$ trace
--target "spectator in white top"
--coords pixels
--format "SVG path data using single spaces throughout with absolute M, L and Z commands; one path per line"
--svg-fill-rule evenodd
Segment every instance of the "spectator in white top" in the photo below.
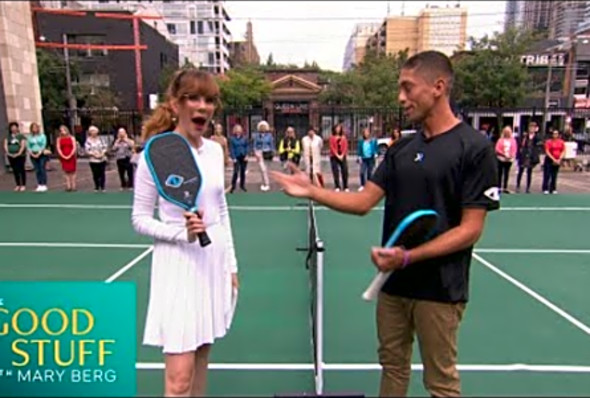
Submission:
M 89 158 L 89 162 L 93 177 L 95 188 L 95 192 L 99 191 L 104 192 L 105 190 L 106 171 L 107 155 L 106 157 L 107 149 L 107 145 L 99 138 L 99 129 L 95 126 L 90 126 L 88 129 L 88 136 L 85 143 L 85 150 Z
M 306 174 L 309 176 L 313 176 L 312 181 L 323 188 L 324 184 L 323 176 L 321 170 L 321 153 L 323 146 L 323 139 L 317 135 L 314 127 L 310 127 L 306 136 L 302 138 L 303 158 Z

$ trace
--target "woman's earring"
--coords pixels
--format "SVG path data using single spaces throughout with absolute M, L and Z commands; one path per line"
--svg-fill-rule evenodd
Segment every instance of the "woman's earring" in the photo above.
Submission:
M 175 116 L 172 117 L 172 121 L 175 125 L 177 122 L 177 117 Z

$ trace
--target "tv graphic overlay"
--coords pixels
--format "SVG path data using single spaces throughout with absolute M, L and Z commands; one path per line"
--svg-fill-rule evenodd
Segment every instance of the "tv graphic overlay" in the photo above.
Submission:
M 109 284 L 102 282 L 35 282 L 0 282 L 0 396 L 20 397 L 51 396 L 99 396 L 103 397 L 132 396 L 136 395 L 136 288 L 133 282 L 117 282 Z

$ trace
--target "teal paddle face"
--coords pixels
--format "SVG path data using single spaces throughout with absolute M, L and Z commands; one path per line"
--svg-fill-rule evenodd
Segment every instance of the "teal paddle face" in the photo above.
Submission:
M 174 133 L 164 133 L 155 136 L 148 142 L 145 149 L 147 162 L 155 181 L 159 194 L 168 201 L 177 205 L 188 211 L 197 211 L 196 206 L 202 183 L 201 173 L 192 153 L 190 145 L 182 135 Z
M 202 175 L 191 149 L 189 142 L 179 134 L 171 132 L 167 132 L 155 136 L 150 139 L 144 149 L 147 163 L 154 180 L 158 192 L 165 200 L 193 213 L 198 212 L 197 203 L 202 185 Z M 200 232 L 198 236 L 200 244 L 204 247 L 210 244 L 211 242 L 206 232 Z
M 438 213 L 432 210 L 420 210 L 410 214 L 400 222 L 388 241 L 385 247 L 402 246 L 408 249 L 416 247 L 432 238 L 435 232 L 439 217 Z

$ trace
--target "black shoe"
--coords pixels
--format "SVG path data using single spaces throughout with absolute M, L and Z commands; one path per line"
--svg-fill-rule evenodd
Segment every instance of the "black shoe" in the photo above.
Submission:
M 241 190 L 245 192 L 247 192 L 247 189 L 246 188 L 242 186 L 243 187 L 240 187 Z
M 229 192 L 231 194 L 233 194 L 235 190 L 235 187 L 232 187 Z

